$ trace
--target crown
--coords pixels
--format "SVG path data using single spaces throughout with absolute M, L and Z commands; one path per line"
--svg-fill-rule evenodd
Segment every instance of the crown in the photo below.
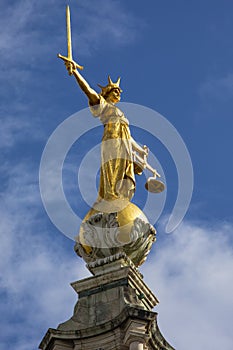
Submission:
M 103 86 L 99 84 L 97 85 L 102 89 L 101 94 L 103 97 L 107 95 L 111 90 L 115 88 L 119 89 L 120 92 L 122 92 L 121 88 L 120 87 L 120 82 L 121 78 L 119 77 L 117 81 L 118 82 L 113 83 L 109 75 L 108 78 L 108 85 L 104 86 Z

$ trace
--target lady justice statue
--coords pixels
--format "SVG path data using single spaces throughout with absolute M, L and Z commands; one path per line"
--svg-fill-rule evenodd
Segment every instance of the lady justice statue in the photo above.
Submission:
M 67 62 L 66 66 L 69 72 L 72 70 L 72 73 L 75 77 L 80 87 L 88 97 L 90 109 L 94 117 L 98 117 L 104 126 L 104 130 L 101 148 L 101 164 L 99 188 L 99 196 L 98 201 L 104 200 L 109 201 L 117 202 L 122 202 L 118 200 L 131 200 L 135 191 L 135 182 L 133 158 L 133 151 L 137 152 L 144 158 L 148 153 L 147 147 L 142 148 L 135 142 L 130 134 L 129 123 L 124 114 L 116 105 L 120 100 L 122 90 L 119 85 L 120 83 L 120 77 L 114 84 L 109 75 L 108 80 L 108 85 L 101 87 L 101 93 L 99 94 L 94 90 L 90 86 L 77 70 L 73 70 L 72 63 Z
M 122 91 L 120 87 L 120 77 L 115 83 L 108 76 L 108 84 L 104 86 L 99 85 L 101 92 L 97 93 L 88 83 L 80 73 L 83 68 L 73 60 L 72 55 L 71 37 L 70 14 L 69 7 L 67 6 L 66 14 L 67 22 L 67 32 L 68 52 L 67 57 L 58 55 L 64 62 L 69 75 L 74 76 L 79 86 L 88 99 L 90 109 L 93 116 L 98 117 L 104 126 L 103 136 L 101 146 L 101 164 L 98 197 L 93 206 L 84 219 L 77 238 L 76 249 L 77 253 L 83 257 L 85 261 L 90 262 L 121 252 L 125 252 L 137 266 L 143 262 L 149 252 L 152 243 L 155 239 L 155 231 L 143 213 L 137 206 L 130 202 L 135 192 L 135 174 L 140 175 L 145 168 L 149 169 L 153 175 L 147 182 L 145 186 L 148 191 L 160 193 L 164 188 L 164 184 L 156 178 L 160 176 L 148 163 L 147 158 L 149 150 L 147 146 L 141 147 L 131 136 L 128 121 L 124 114 L 116 105 L 120 101 Z

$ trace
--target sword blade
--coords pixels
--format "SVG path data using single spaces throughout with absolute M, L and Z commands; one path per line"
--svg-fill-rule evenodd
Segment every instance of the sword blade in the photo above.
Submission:
M 70 10 L 68 5 L 67 4 L 66 11 L 66 17 L 67 33 L 67 56 L 71 61 L 72 59 L 72 48 L 71 33 L 71 29 L 70 14 Z
M 70 12 L 69 6 L 67 4 L 66 11 L 66 17 L 67 35 L 67 57 L 63 56 L 64 55 L 58 54 L 57 56 L 62 59 L 65 63 L 69 73 L 69 75 L 71 75 L 73 74 L 73 70 L 78 69 L 82 70 L 84 67 L 73 61 L 72 54 L 72 50 L 71 31 Z

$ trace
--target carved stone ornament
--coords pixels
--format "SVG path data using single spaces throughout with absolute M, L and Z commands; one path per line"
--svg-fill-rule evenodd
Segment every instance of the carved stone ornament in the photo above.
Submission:
M 153 226 L 138 216 L 128 228 L 126 224 L 124 227 L 120 227 L 118 220 L 117 213 L 97 213 L 82 223 L 80 232 L 81 234 L 76 238 L 75 251 L 80 256 L 88 263 L 122 252 L 124 252 L 136 266 L 142 265 L 150 251 L 152 244 L 156 238 L 156 232 Z

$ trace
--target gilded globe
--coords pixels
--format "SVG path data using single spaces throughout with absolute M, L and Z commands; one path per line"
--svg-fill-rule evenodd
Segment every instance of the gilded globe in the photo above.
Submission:
M 148 219 L 139 207 L 127 200 L 123 199 L 122 200 L 112 201 L 100 201 L 95 203 L 91 209 L 86 215 L 80 228 L 79 234 L 76 238 L 76 242 L 75 249 L 78 255 L 82 257 L 87 262 L 91 262 L 122 252 L 126 253 L 126 254 L 136 266 L 141 265 L 145 260 L 151 248 L 152 244 L 155 240 L 155 230 L 153 226 L 149 224 Z

